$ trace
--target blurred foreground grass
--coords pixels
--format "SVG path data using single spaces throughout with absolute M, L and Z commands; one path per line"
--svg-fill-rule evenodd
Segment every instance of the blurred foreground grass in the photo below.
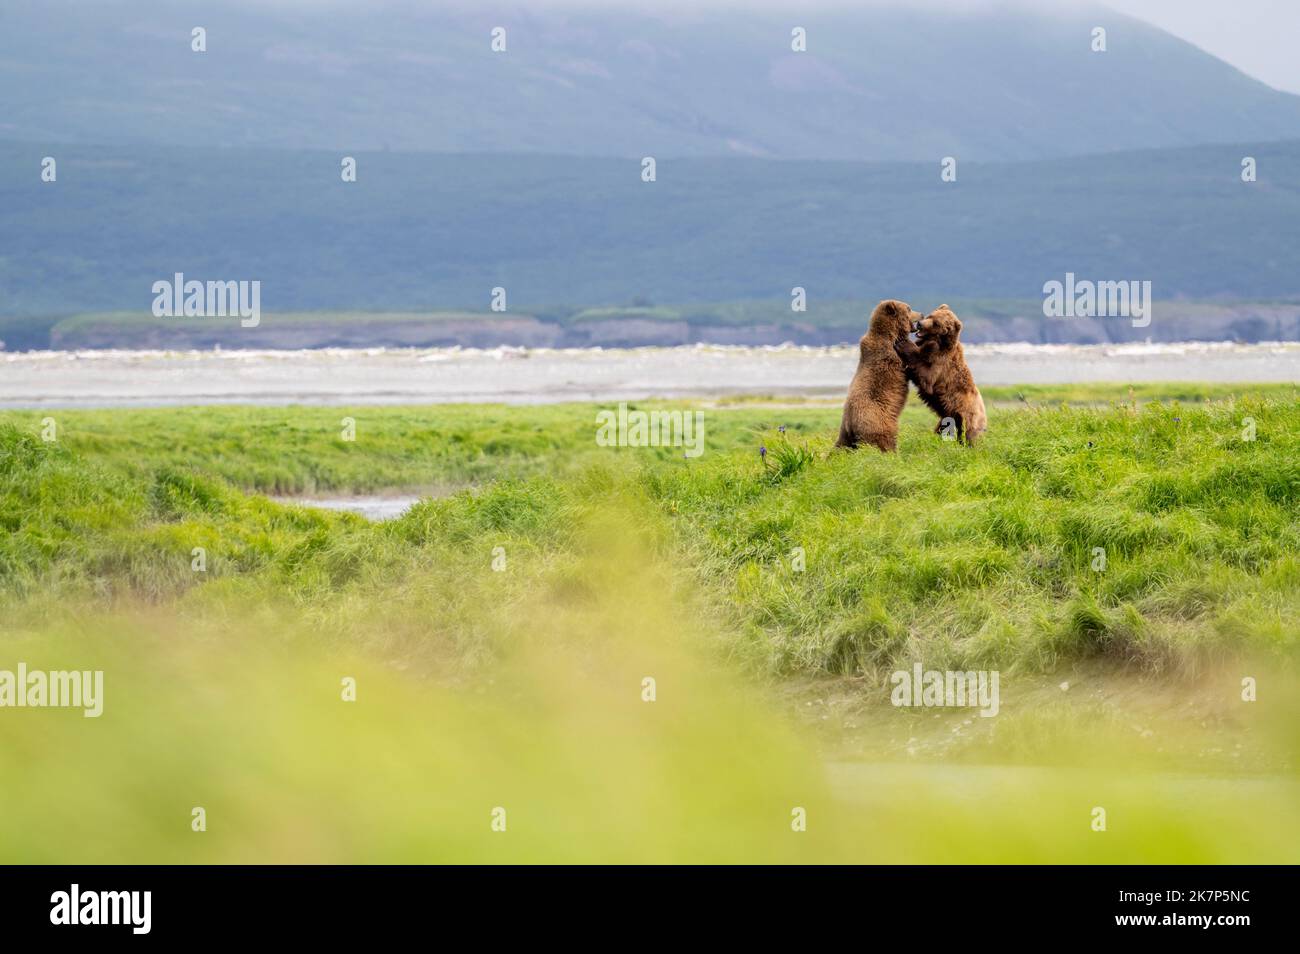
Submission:
M 1295 862 L 1300 859 L 1300 782 L 1293 772 L 1150 764 L 1141 746 L 1062 710 L 1017 704 L 1021 682 L 1008 676 L 995 732 L 970 759 L 912 759 L 861 751 L 855 761 L 823 760 L 811 735 L 778 709 L 769 695 L 701 649 L 714 642 L 677 570 L 653 560 L 618 516 L 589 525 L 593 547 L 576 571 L 591 587 L 585 595 L 536 591 L 520 602 L 496 665 L 449 681 L 348 649 L 322 651 L 309 622 L 290 613 L 226 620 L 154 610 L 90 617 L 9 637 L 4 654 L 43 668 L 99 668 L 105 671 L 104 715 L 90 720 L 73 710 L 11 710 L 1 713 L 3 862 L 584 862 L 1117 862 Z M 1294 679 L 1251 668 L 1262 686 L 1259 703 L 1237 703 L 1237 735 L 1289 767 L 1300 749 Z M 924 738 L 916 711 L 891 709 L 880 694 L 873 718 Z M 1012 758 L 1036 731 L 1053 756 L 1039 766 Z M 356 679 L 357 701 L 342 701 L 343 677 Z M 206 811 L 207 831 L 190 830 L 195 806 Z M 1106 810 L 1106 831 L 1091 828 L 1097 807 Z M 1219 681 L 1225 701 L 1235 695 L 1230 678 Z M 491 827 L 497 809 L 504 809 L 505 831 Z M 802 809 L 807 831 L 791 828 Z

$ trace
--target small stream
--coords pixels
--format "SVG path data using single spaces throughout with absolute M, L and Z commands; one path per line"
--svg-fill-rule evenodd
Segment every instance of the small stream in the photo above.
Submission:
M 382 495 L 350 495 L 330 497 L 275 497 L 269 498 L 279 503 L 355 513 L 369 520 L 380 521 L 395 519 L 403 514 L 423 498 L 413 495 L 388 496 Z

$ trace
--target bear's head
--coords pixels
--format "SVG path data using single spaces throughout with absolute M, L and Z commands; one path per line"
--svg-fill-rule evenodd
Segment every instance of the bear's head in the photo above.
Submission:
M 906 302 L 895 300 L 884 300 L 879 303 L 872 313 L 868 336 L 894 341 L 910 334 L 916 321 L 921 320 L 921 315 L 913 310 Z
M 916 322 L 914 328 L 917 334 L 918 343 L 932 340 L 943 346 L 950 346 L 956 342 L 962 329 L 962 323 L 948 305 L 942 304 L 929 315 Z

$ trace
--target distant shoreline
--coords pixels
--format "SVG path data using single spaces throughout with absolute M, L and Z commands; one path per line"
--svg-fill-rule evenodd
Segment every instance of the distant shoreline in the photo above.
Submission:
M 291 350 L 326 348 L 481 348 L 516 347 L 557 349 L 671 347 L 697 344 L 751 346 L 791 344 L 822 347 L 857 343 L 875 300 L 819 301 L 806 312 L 792 312 L 788 303 L 767 300 L 667 305 L 511 311 L 502 313 L 452 310 L 265 312 L 256 327 L 241 327 L 240 319 L 221 317 L 156 317 L 147 312 L 115 312 L 0 318 L 0 351 L 109 349 L 158 350 L 224 349 Z M 902 296 L 924 311 L 946 300 L 963 319 L 965 344 L 1117 344 L 1129 342 L 1234 342 L 1300 341 L 1300 303 L 1259 301 L 1205 302 L 1155 300 L 1151 324 L 1139 328 L 1126 318 L 1047 318 L 1041 301 L 1004 301 L 929 294 Z
M 247 404 L 328 406 L 463 403 L 541 404 L 580 401 L 729 399 L 758 394 L 806 399 L 839 397 L 845 390 L 857 356 L 851 347 L 697 345 L 671 348 L 601 349 L 451 348 L 139 351 L 108 350 L 0 352 L 0 408 L 22 409 Z M 981 387 L 1101 383 L 1200 382 L 1227 384 L 1300 382 L 1300 341 L 1244 345 L 1225 343 L 1074 345 L 993 344 L 968 346 L 966 355 Z

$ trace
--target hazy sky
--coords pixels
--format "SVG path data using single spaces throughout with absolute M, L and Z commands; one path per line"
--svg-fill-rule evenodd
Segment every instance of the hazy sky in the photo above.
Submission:
M 1300 0 L 1099 0 L 1112 8 L 1153 24 L 1197 46 L 1275 88 L 1300 95 L 1300 59 L 1295 48 L 1300 39 Z M 1002 0 L 740 0 L 741 4 L 759 3 L 778 8 L 842 4 L 861 6 L 872 2 L 960 10 L 996 4 Z M 707 4 L 712 0 L 600 0 L 603 4 L 622 2 L 639 9 L 653 8 L 683 2 L 689 5 Z M 1079 0 L 1020 0 L 1040 9 L 1061 6 Z
M 1300 94 L 1300 59 L 1295 50 L 1300 38 L 1300 0 L 1104 0 L 1112 8 L 1150 22 L 1230 63 L 1248 74 L 1278 89 Z

